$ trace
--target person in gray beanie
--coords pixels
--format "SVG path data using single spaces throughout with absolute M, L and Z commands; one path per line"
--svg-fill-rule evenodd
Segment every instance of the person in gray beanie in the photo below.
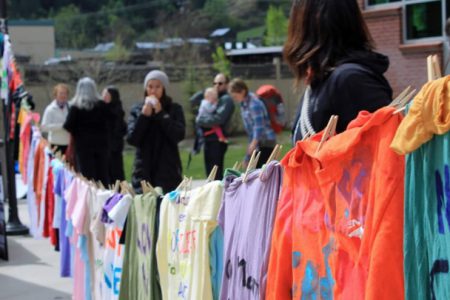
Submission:
M 175 189 L 182 180 L 182 169 L 178 143 L 184 139 L 185 135 L 185 119 L 183 110 L 181 105 L 172 101 L 171 97 L 167 96 L 167 89 L 169 86 L 169 78 L 164 72 L 157 70 L 153 70 L 146 75 L 144 81 L 144 99 L 132 107 L 128 121 L 127 136 L 128 143 L 136 147 L 136 152 L 132 180 L 133 188 L 138 192 L 142 192 L 140 182 L 144 180 L 155 186 L 161 187 L 165 193 L 169 192 Z

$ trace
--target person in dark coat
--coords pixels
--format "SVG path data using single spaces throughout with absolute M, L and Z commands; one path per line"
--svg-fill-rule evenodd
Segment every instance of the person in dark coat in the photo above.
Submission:
M 69 103 L 70 106 L 67 118 L 63 126 L 67 131 L 71 133 L 74 144 L 77 169 L 84 176 L 89 179 L 99 180 L 105 185 L 109 184 L 108 165 L 109 138 L 109 121 L 112 117 L 108 106 L 102 99 L 97 90 L 95 82 L 90 77 L 86 77 L 79 80 L 77 86 L 75 95 Z
M 139 192 L 141 191 L 140 181 L 145 180 L 154 186 L 158 186 L 162 188 L 164 192 L 169 192 L 173 190 L 178 186 L 182 179 L 182 169 L 178 143 L 184 139 L 185 135 L 185 119 L 182 106 L 172 101 L 166 92 L 169 85 L 169 80 L 167 76 L 163 71 L 155 70 L 147 74 L 144 81 L 144 99 L 132 107 L 128 123 L 127 138 L 128 143 L 136 147 L 136 153 L 132 178 L 132 184 L 134 189 Z
M 293 130 L 293 142 L 300 140 L 307 134 L 313 134 L 324 129 L 332 115 L 338 115 L 337 133 L 344 131 L 349 123 L 356 118 L 359 112 L 363 110 L 373 112 L 380 108 L 389 104 L 392 100 L 392 90 L 384 75 L 389 66 L 389 59 L 384 55 L 374 52 L 373 41 L 367 28 L 356 0 L 299 0 L 292 3 L 287 40 L 284 46 L 284 55 L 293 72 L 298 84 L 303 84 L 307 87 L 298 111 L 297 118 Z
M 108 104 L 112 114 L 112 118 L 109 125 L 110 139 L 109 164 L 108 163 L 109 171 L 109 177 L 111 182 L 115 182 L 117 180 L 123 181 L 125 178 L 123 163 L 124 135 L 125 137 L 127 130 L 127 125 L 124 119 L 125 113 L 123 109 L 119 91 L 115 86 L 107 86 L 102 93 L 103 100 Z

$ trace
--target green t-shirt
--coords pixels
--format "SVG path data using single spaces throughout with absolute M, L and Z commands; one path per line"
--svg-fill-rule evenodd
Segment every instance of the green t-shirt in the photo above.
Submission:
M 124 258 L 120 292 L 119 299 L 127 300 L 132 299 L 141 300 L 158 300 L 162 299 L 157 267 L 155 250 L 157 238 L 157 231 L 155 231 L 158 196 L 156 193 L 149 193 L 144 195 L 137 195 L 133 200 L 128 216 L 126 236 L 126 252 Z
M 450 299 L 450 272 L 449 268 L 450 252 L 450 146 L 450 132 L 444 135 L 435 135 L 432 140 L 407 156 L 405 186 L 405 214 L 404 249 L 405 299 Z

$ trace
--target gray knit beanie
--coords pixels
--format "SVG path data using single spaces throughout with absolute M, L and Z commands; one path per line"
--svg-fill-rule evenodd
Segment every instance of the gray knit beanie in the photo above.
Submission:
M 148 81 L 151 80 L 155 79 L 160 81 L 166 90 L 168 90 L 167 89 L 169 85 L 169 79 L 167 75 L 162 71 L 158 70 L 152 70 L 154 71 L 150 71 L 146 76 L 144 82 L 144 89 L 146 89 Z

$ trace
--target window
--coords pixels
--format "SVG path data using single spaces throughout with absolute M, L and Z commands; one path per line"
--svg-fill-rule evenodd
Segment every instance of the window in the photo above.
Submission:
M 387 5 L 391 3 L 396 3 L 403 8 L 403 17 L 404 39 L 407 40 L 414 40 L 428 38 L 441 38 L 445 36 L 444 28 L 446 19 L 450 17 L 450 0 L 366 0 L 367 5 L 370 6 Z
M 400 2 L 402 0 L 368 0 L 368 4 L 370 5 L 374 5 L 385 4 L 396 2 Z
M 406 40 L 415 39 L 433 37 L 438 37 L 443 35 L 442 29 L 444 22 L 442 19 L 442 6 L 440 1 L 435 1 L 426 3 L 406 4 Z

